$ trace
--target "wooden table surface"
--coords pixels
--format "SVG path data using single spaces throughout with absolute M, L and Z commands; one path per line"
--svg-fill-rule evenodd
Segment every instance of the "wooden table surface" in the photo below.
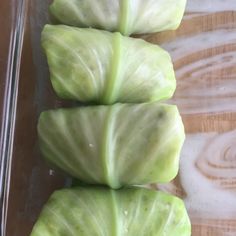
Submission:
M 180 170 L 178 177 L 172 183 L 165 185 L 154 185 L 154 187 L 176 194 L 184 199 L 193 225 L 192 236 L 236 236 L 236 0 L 188 0 L 186 13 L 180 28 L 176 31 L 142 36 L 145 40 L 160 45 L 170 52 L 174 62 L 178 86 L 174 97 L 170 102 L 178 105 L 184 121 L 187 135 L 185 144 L 181 155 Z M 19 91 L 18 106 L 14 144 L 11 184 L 9 202 L 7 236 L 24 236 L 29 234 L 42 206 L 54 190 L 64 185 L 64 178 L 58 173 L 51 174 L 51 170 L 41 159 L 37 144 L 36 124 L 39 112 L 46 109 L 50 104 L 50 107 L 60 105 L 52 91 L 48 77 L 45 59 L 41 56 L 40 39 L 40 33 L 43 25 L 48 22 L 47 17 L 48 0 L 30 0 L 27 13 L 23 47 Z M 28 132 L 23 132 L 26 126 Z
M 159 188 L 176 194 L 184 199 L 193 225 L 192 236 L 236 236 L 236 230 L 236 0 L 189 0 L 186 13 L 181 26 L 177 31 L 144 36 L 147 41 L 161 45 L 171 53 L 175 67 L 178 86 L 174 97 L 171 102 L 177 104 L 181 112 L 185 125 L 187 135 L 185 144 L 182 152 L 179 175 L 173 183 L 165 185 L 158 185 Z

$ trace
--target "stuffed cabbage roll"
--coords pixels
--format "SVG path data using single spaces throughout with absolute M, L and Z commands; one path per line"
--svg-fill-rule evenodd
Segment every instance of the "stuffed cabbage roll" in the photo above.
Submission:
M 183 201 L 178 198 L 165 193 L 156 191 L 139 188 L 133 188 L 117 190 L 113 190 L 102 187 L 78 187 L 70 189 L 65 189 L 54 192 L 44 207 L 32 231 L 31 236 L 122 236 L 191 236 L 191 224 L 186 210 Z
M 60 22 L 67 25 L 82 27 L 90 27 L 108 30 L 109 31 L 118 31 L 125 35 L 158 32 L 166 30 L 174 30 L 179 26 L 183 16 L 186 4 L 186 0 L 101 0 L 97 1 L 93 0 L 55 0 L 50 7 L 51 14 Z
M 183 144 L 185 135 L 182 121 L 176 106 L 153 103 L 145 104 L 117 104 L 109 106 L 96 106 L 54 110 L 43 112 L 40 117 L 38 125 L 38 131 L 41 149 L 42 153 L 48 161 L 66 172 L 72 176 L 84 182 L 92 184 L 106 184 L 113 188 L 119 188 L 126 185 L 145 184 L 157 182 L 167 182 L 173 179 L 176 175 L 178 171 L 180 150 Z
M 102 104 L 112 104 L 116 102 L 123 102 L 134 103 L 152 101 L 156 101 L 170 98 L 174 93 L 176 86 L 176 82 L 172 63 L 169 54 L 158 46 L 151 44 L 140 39 L 135 39 L 122 36 L 118 33 L 113 33 L 91 29 L 82 29 L 66 26 L 58 26 L 46 25 L 42 33 L 42 44 L 47 56 L 50 71 L 52 84 L 57 94 L 64 99 L 78 100 L 84 102 L 94 102 Z

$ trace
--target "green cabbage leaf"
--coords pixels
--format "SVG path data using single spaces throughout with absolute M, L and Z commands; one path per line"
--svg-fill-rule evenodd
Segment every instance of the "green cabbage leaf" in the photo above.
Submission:
M 102 187 L 78 187 L 70 189 L 65 189 L 54 192 L 44 207 L 32 231 L 31 236 L 191 236 L 191 228 L 190 221 L 185 208 L 183 201 L 178 198 L 159 191 L 150 190 L 139 188 L 130 188 L 118 190 L 113 190 Z
M 90 27 L 102 29 L 110 31 L 118 31 L 125 35 L 136 34 L 150 33 L 176 29 L 180 25 L 184 12 L 186 4 L 186 0 L 98 0 L 54 0 L 50 7 L 51 14 L 61 23 L 68 25 L 80 27 Z
M 58 26 L 46 25 L 42 33 L 42 47 L 44 48 L 48 61 L 52 84 L 56 92 L 61 98 L 81 101 L 84 102 L 94 102 L 98 104 L 112 104 L 117 102 L 134 103 L 162 100 L 171 98 L 176 88 L 176 81 L 172 63 L 169 54 L 158 46 L 147 42 L 141 39 L 136 39 L 122 36 L 120 33 L 113 33 L 92 29 L 83 29 L 60 25 Z
M 54 110 L 43 112 L 40 117 L 38 125 L 38 130 L 40 145 L 42 153 L 48 161 L 66 172 L 70 175 L 86 183 L 95 184 L 104 184 L 114 188 L 119 188 L 127 185 L 146 184 L 160 182 L 168 182 L 174 178 L 177 174 L 179 165 L 179 156 L 185 137 L 183 124 L 176 106 L 153 103 L 145 103 L 143 104 L 117 104 L 109 106 L 96 106 Z

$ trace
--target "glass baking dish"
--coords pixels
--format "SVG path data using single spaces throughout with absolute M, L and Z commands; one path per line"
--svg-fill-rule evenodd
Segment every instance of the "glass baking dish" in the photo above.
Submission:
M 205 0 L 203 5 L 200 0 L 189 0 L 186 13 L 181 27 L 176 31 L 140 36 L 147 41 L 161 45 L 171 53 L 175 67 L 178 86 L 174 97 L 170 102 L 178 105 L 182 115 L 187 135 L 186 141 L 181 155 L 180 172 L 178 176 L 172 183 L 164 185 L 153 184 L 152 187 L 172 193 L 184 199 L 193 225 L 192 236 L 207 235 L 211 236 L 236 235 L 236 151 L 235 147 L 236 133 L 236 52 L 236 6 L 234 1 L 216 1 L 213 5 L 211 0 Z M 48 7 L 50 1 L 46 0 L 3 0 L 0 4 L 0 14 L 3 24 L 1 31 L 4 35 L 4 41 L 0 36 L 1 61 L 0 75 L 2 79 L 0 83 L 1 146 L 1 236 L 25 236 L 30 234 L 33 225 L 43 205 L 54 190 L 70 185 L 70 179 L 63 174 L 53 170 L 47 166 L 41 157 L 37 141 L 36 125 L 40 112 L 49 108 L 55 108 L 73 105 L 57 98 L 50 85 L 47 63 L 40 46 L 40 35 L 43 25 L 49 22 Z

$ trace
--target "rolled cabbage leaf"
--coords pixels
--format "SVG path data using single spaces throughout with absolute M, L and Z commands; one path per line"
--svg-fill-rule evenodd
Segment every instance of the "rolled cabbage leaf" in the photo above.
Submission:
M 104 184 L 114 188 L 119 188 L 126 185 L 145 184 L 160 182 L 168 182 L 174 178 L 177 174 L 179 165 L 179 156 L 185 137 L 183 124 L 176 106 L 153 103 L 144 103 L 142 104 L 118 104 L 107 106 L 95 106 L 53 110 L 44 112 L 41 114 L 38 125 L 39 141 L 42 153 L 49 162 L 70 175 L 86 183 L 95 184 Z
M 97 1 L 93 0 L 54 0 L 50 7 L 51 14 L 61 23 L 68 25 L 80 27 L 90 27 L 102 29 L 110 31 L 118 31 L 125 35 L 149 33 L 158 32 L 168 30 L 175 30 L 180 25 L 184 12 L 186 4 L 186 0 L 101 0 Z
M 140 39 L 136 39 L 122 36 L 120 33 L 113 33 L 91 29 L 83 29 L 60 25 L 58 26 L 46 25 L 42 33 L 42 47 L 44 48 L 48 61 L 52 84 L 58 96 L 65 99 L 78 100 L 84 102 L 94 102 L 100 104 L 112 104 L 118 102 L 134 103 L 163 100 L 172 97 L 176 87 L 176 81 L 172 63 L 169 54 L 164 50 L 157 46 Z
M 139 188 L 130 188 L 118 190 L 113 190 L 102 187 L 78 187 L 70 189 L 65 189 L 54 192 L 44 207 L 32 231 L 31 236 L 127 236 L 191 236 L 191 226 L 189 218 L 183 202 L 181 199 L 159 191 L 150 190 Z

